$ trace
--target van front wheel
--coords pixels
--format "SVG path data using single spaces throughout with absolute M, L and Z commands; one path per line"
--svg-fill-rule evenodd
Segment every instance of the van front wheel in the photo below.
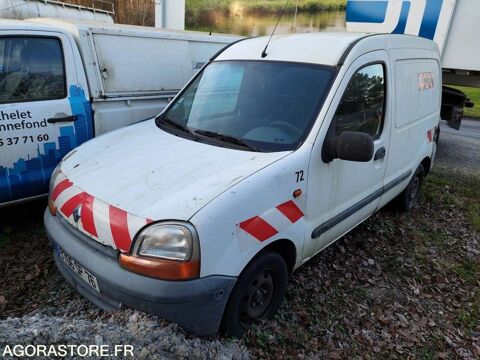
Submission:
M 237 283 L 230 297 L 223 316 L 222 325 L 222 332 L 230 336 L 234 336 L 240 338 L 252 323 L 259 320 L 269 318 L 273 316 L 280 306 L 285 296 L 288 274 L 288 269 L 285 261 L 282 256 L 277 253 L 267 253 L 255 259 L 247 266 L 238 279 Z
M 422 187 L 425 174 L 423 165 L 421 163 L 416 170 L 405 190 L 398 196 L 397 201 L 400 208 L 405 211 L 409 211 L 418 204 L 420 198 L 421 192 Z

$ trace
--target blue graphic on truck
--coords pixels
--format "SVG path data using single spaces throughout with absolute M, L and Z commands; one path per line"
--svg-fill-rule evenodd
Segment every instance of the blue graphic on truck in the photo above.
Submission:
M 12 201 L 31 197 L 47 193 L 50 177 L 55 167 L 66 154 L 74 148 L 93 137 L 93 114 L 90 102 L 86 98 L 84 90 L 77 86 L 72 85 L 69 90 L 69 100 L 71 111 L 78 118 L 72 125 L 59 127 L 60 136 L 54 141 L 37 144 L 36 156 L 32 157 L 20 158 L 10 167 L 6 167 L 0 166 L 0 203 Z
M 388 0 L 348 0 L 346 10 L 346 19 L 347 23 L 380 24 L 384 22 L 389 14 L 388 11 Z M 418 36 L 433 40 L 436 32 L 444 0 L 426 0 L 424 12 L 421 21 Z M 398 15 L 398 23 L 394 29 L 386 29 L 380 32 L 389 32 L 399 34 L 405 33 L 406 24 L 412 7 L 412 0 L 403 0 L 400 12 Z M 364 31 L 369 31 L 367 27 Z

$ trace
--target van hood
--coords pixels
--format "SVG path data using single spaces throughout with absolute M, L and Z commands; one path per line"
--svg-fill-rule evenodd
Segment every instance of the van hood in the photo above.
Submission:
M 254 173 L 287 155 L 290 152 L 261 153 L 225 148 L 193 141 L 176 136 L 159 129 L 153 119 L 100 136 L 84 144 L 65 158 L 61 167 L 62 173 L 76 186 L 97 199 L 137 216 L 154 220 L 170 219 L 181 220 L 189 220 L 193 215 L 223 192 Z

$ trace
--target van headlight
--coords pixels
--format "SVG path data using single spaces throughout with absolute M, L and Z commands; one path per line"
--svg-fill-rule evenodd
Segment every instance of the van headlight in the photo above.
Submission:
M 193 251 L 193 236 L 191 230 L 186 226 L 178 224 L 166 224 L 158 223 L 150 226 L 141 231 L 136 240 L 136 249 L 133 251 L 139 256 L 143 256 L 156 258 L 183 261 L 187 261 L 191 260 Z
M 199 276 L 200 268 L 200 253 L 198 236 L 196 230 L 190 223 L 182 222 L 158 222 L 150 225 L 141 230 L 137 235 L 130 255 L 121 254 L 119 261 L 121 266 L 131 271 L 147 276 L 169 280 L 185 280 L 194 278 Z

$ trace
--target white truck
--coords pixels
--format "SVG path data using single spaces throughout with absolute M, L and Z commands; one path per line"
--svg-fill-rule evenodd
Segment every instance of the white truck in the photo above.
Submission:
M 123 126 L 146 119 L 159 114 L 172 98 L 211 56 L 238 37 L 213 35 L 192 32 L 161 30 L 152 28 L 109 24 L 94 22 L 36 18 L 24 21 L 0 20 L 0 206 L 10 204 L 46 194 L 51 173 L 62 157 L 75 147 L 92 138 Z
M 311 33 L 274 37 L 268 47 L 266 37 L 242 40 L 224 50 L 200 71 L 157 118 L 114 131 L 80 146 L 65 157 L 52 175 L 49 207 L 44 214 L 44 224 L 53 247 L 56 266 L 78 292 L 106 310 L 127 306 L 158 314 L 196 334 L 212 334 L 221 329 L 231 335 L 240 336 L 251 323 L 274 314 L 283 300 L 289 274 L 393 199 L 407 210 L 417 204 L 424 175 L 428 174 L 435 156 L 435 139 L 440 119 L 442 88 L 440 57 L 437 45 L 432 41 L 407 35 L 336 33 Z
M 480 16 L 480 1 L 476 0 L 382 0 L 378 1 L 348 0 L 346 13 L 347 31 L 356 32 L 406 34 L 423 37 L 435 41 L 439 47 L 442 63 L 444 85 L 457 85 L 475 87 L 480 87 L 480 50 L 478 37 Z M 446 120 L 449 127 L 459 130 L 464 113 L 464 107 L 473 107 L 474 105 L 463 92 L 451 87 L 444 86 L 442 100 L 442 119 Z

